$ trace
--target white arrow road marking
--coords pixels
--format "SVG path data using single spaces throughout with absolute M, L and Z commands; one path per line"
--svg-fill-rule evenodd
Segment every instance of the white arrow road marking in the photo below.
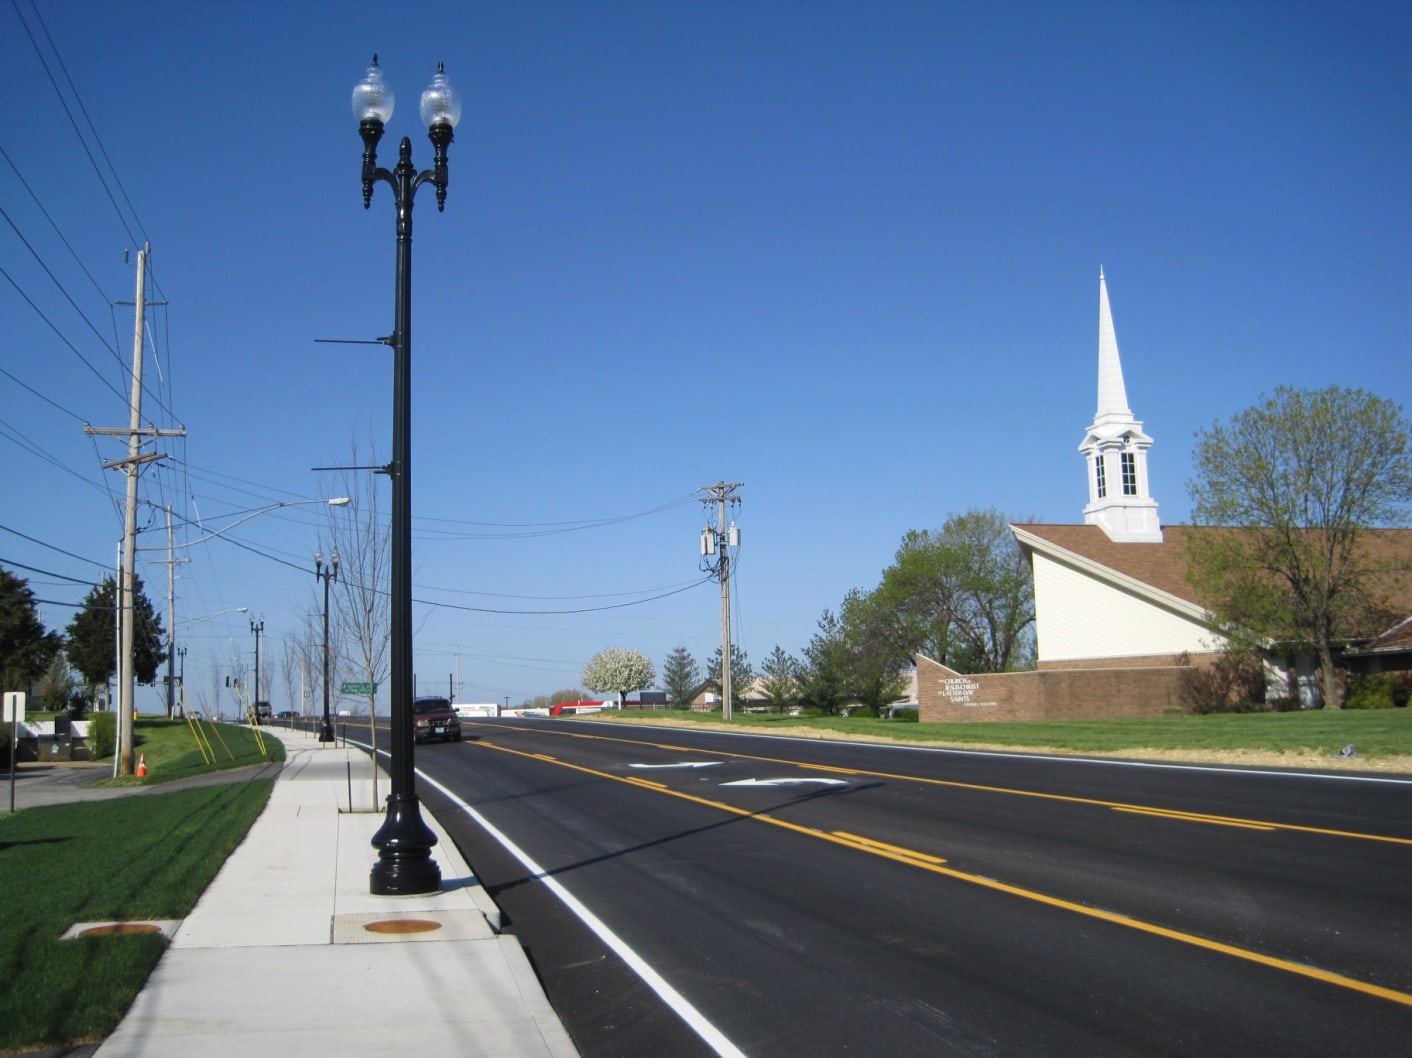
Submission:
M 720 784 L 724 786 L 784 786 L 814 784 L 832 786 L 848 784 L 845 780 L 822 778 L 800 778 L 752 779 L 734 781 Z
M 690 762 L 659 764 L 652 764 L 634 763 L 629 765 L 630 768 L 645 769 L 680 769 L 685 768 L 692 769 L 718 766 L 723 762 L 717 761 L 708 761 L 704 762 Z

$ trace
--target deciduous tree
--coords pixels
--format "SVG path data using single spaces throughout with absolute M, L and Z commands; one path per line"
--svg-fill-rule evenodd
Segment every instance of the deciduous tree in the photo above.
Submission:
M 1341 701 L 1333 649 L 1340 639 L 1369 629 L 1386 610 L 1380 592 L 1390 565 L 1369 552 L 1367 529 L 1405 524 L 1412 505 L 1412 455 L 1408 455 L 1411 429 L 1399 405 L 1361 390 L 1333 386 L 1318 391 L 1279 387 L 1257 405 L 1198 433 L 1194 457 L 1195 476 L 1189 484 L 1195 525 L 1229 530 L 1189 533 L 1188 576 L 1205 597 L 1219 627 L 1269 638 L 1307 642 L 1318 658 L 1324 705 L 1337 708 Z
M 655 671 L 651 660 L 639 651 L 609 646 L 593 656 L 583 671 L 582 681 L 589 689 L 603 693 L 616 693 L 621 706 L 627 693 L 650 687 L 655 679 Z
M 846 600 L 841 615 L 850 640 L 869 655 L 888 654 L 892 672 L 900 671 L 918 651 L 960 672 L 1001 672 L 1030 667 L 1033 660 L 1033 588 L 1029 567 L 1009 528 L 1009 519 L 995 509 L 975 509 L 948 518 L 939 531 L 908 531 L 891 566 L 885 570 L 880 586 L 868 594 L 856 593 Z
M 38 695 L 41 708 L 54 712 L 66 712 L 72 709 L 83 710 L 85 701 L 79 691 L 79 687 L 62 651 L 57 651 L 38 683 Z
M 330 548 L 322 555 L 327 564 L 337 554 L 340 564 L 333 586 L 333 636 L 342 665 L 339 671 L 357 673 L 356 681 L 367 684 L 370 690 L 348 709 L 355 717 L 367 709 L 369 741 L 372 747 L 371 777 L 374 804 L 378 798 L 376 688 L 386 680 L 389 665 L 391 608 L 390 603 L 391 547 L 390 525 L 380 509 L 378 487 L 366 487 L 366 474 L 349 470 L 343 474 L 342 491 L 351 501 L 347 508 L 328 508 L 327 539 Z M 355 442 L 351 445 L 349 465 L 356 467 L 365 463 Z

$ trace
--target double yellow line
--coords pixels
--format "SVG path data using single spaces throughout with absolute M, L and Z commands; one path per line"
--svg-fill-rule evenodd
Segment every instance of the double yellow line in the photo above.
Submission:
M 1284 831 L 1361 840 L 1412 847 L 1412 839 L 1378 834 L 1165 809 L 1153 806 L 941 779 L 913 775 L 799 762 L 763 756 L 725 751 L 713 751 L 714 756 L 779 765 L 843 776 L 874 778 L 1083 805 L 1173 820 L 1235 827 L 1260 831 Z M 701 753 L 700 747 L 671 745 L 626 738 L 552 730 L 550 733 L 678 752 Z
M 690 802 L 940 875 L 951 879 L 1093 919 L 1145 933 L 1400 1004 L 1412 1008 L 1412 994 L 1170 928 L 949 867 L 946 860 L 935 855 L 882 842 L 843 831 L 825 831 L 792 823 L 769 815 L 673 789 L 661 783 L 630 776 L 622 776 L 558 759 L 549 755 L 517 750 L 481 739 L 467 745 L 549 763 L 599 778 L 618 782 Z M 809 765 L 815 770 L 875 777 L 880 776 L 1108 806 L 1113 809 L 1182 820 L 1265 829 L 1280 829 L 1281 825 L 1157 809 L 1096 800 L 914 778 Z M 1383 840 L 1374 835 L 1364 835 L 1302 827 L 1282 827 L 1288 829 Z M 763 761 L 771 758 L 748 757 Z

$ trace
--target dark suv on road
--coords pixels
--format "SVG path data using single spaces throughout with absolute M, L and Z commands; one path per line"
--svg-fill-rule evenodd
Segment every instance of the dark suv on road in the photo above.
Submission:
M 414 700 L 412 708 L 414 742 L 419 743 L 433 739 L 460 742 L 462 738 L 461 724 L 449 700 L 443 697 L 419 697 Z

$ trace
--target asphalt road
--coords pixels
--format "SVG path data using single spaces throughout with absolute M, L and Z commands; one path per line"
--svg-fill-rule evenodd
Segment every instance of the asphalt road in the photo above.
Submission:
M 419 791 L 492 893 L 541 974 L 550 997 L 584 1055 L 1108 1055 L 1392 1055 L 1412 1052 L 1412 785 L 1406 781 L 1136 765 L 800 740 L 565 721 L 503 720 L 466 723 L 466 743 L 418 746 Z

